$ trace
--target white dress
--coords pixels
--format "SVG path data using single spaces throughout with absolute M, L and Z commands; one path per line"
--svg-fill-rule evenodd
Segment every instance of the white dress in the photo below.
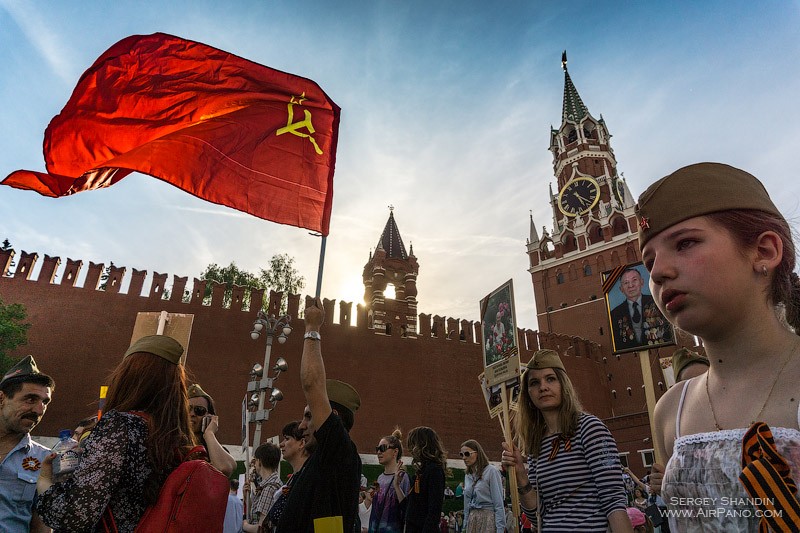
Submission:
M 756 510 L 738 477 L 741 472 L 742 439 L 748 428 L 743 428 L 701 433 L 684 436 L 680 436 L 680 419 L 689 380 L 687 380 L 682 391 L 676 415 L 676 438 L 672 456 L 667 464 L 662 487 L 662 497 L 668 508 L 670 530 L 674 532 L 758 532 L 759 519 Z M 800 480 L 800 430 L 792 428 L 771 427 L 777 449 L 792 468 L 792 476 L 796 481 Z M 798 411 L 798 426 L 800 426 L 800 405 Z

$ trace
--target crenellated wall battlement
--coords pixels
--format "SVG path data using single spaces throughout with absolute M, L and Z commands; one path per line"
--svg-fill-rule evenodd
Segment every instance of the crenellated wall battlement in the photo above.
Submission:
M 205 297 L 207 282 L 168 274 L 75 260 L 10 250 L 0 252 L 0 271 L 11 274 L 0 275 L 0 298 L 6 303 L 23 303 L 28 313 L 28 344 L 12 353 L 15 357 L 33 353 L 41 369 L 56 379 L 54 399 L 36 433 L 56 436 L 59 430 L 70 426 L 96 409 L 98 392 L 130 343 L 138 312 L 163 312 L 193 315 L 191 335 L 187 348 L 186 368 L 194 380 L 213 396 L 221 417 L 220 440 L 229 444 L 240 441 L 241 404 L 253 364 L 264 362 L 264 340 L 254 341 L 250 337 L 256 310 L 266 301 L 267 313 L 277 315 L 285 298 L 294 331 L 302 332 L 301 295 L 234 287 L 227 295 L 224 284 L 211 282 L 211 297 Z M 480 322 L 424 313 L 419 314 L 416 334 L 403 336 L 401 329 L 370 328 L 366 306 L 324 298 L 326 318 L 322 330 L 326 375 L 352 383 L 363 399 L 351 434 L 359 449 L 368 453 L 380 437 L 390 433 L 395 424 L 406 430 L 422 424 L 435 428 L 453 455 L 466 438 L 478 439 L 493 459 L 499 458 L 502 436 L 498 422 L 490 418 L 477 376 L 483 371 Z M 527 362 L 537 348 L 552 348 L 564 354 L 564 362 L 589 411 L 603 418 L 614 415 L 610 391 L 605 382 L 606 363 L 599 345 L 579 338 L 519 329 L 520 359 Z M 271 358 L 284 357 L 290 366 L 277 383 L 286 397 L 272 413 L 264 435 L 276 435 L 286 422 L 300 418 L 305 403 L 299 378 L 299 361 L 303 346 L 302 333 L 291 333 L 285 343 L 273 347 Z
M 44 255 L 36 279 L 32 277 L 40 257 L 39 253 L 22 251 L 17 258 L 15 250 L 0 250 L 0 272 L 11 272 L 11 276 L 4 276 L 8 282 L 26 281 L 39 284 L 64 286 L 84 291 L 94 291 L 128 297 L 140 302 L 145 299 L 155 302 L 169 302 L 185 309 L 172 311 L 190 313 L 199 306 L 205 308 L 224 309 L 232 313 L 248 313 L 263 306 L 265 290 L 235 285 L 230 292 L 230 304 L 226 307 L 225 284 L 193 278 L 191 290 L 187 290 L 187 277 L 173 275 L 171 286 L 168 282 L 169 274 L 154 272 L 148 281 L 148 271 L 132 268 L 127 280 L 128 267 L 110 264 L 105 288 L 101 288 L 101 280 L 106 268 L 104 263 L 89 262 L 83 284 L 77 285 L 85 261 L 68 258 L 63 266 L 61 258 Z M 458 341 L 469 345 L 480 344 L 482 333 L 481 322 L 430 314 L 420 313 L 418 317 L 419 331 L 417 335 L 402 336 L 408 339 L 422 338 L 441 341 Z M 561 353 L 600 361 L 603 356 L 600 345 L 578 337 L 518 328 L 518 337 L 521 353 L 533 352 L 542 347 L 555 349 Z M 352 314 L 353 302 L 338 302 L 339 315 L 335 318 L 336 299 L 325 299 L 326 323 L 366 330 L 381 336 L 392 336 L 384 330 L 372 330 L 368 325 L 366 306 L 356 304 L 356 315 Z M 278 315 L 285 294 L 271 290 L 266 308 L 267 314 Z M 287 314 L 294 320 L 299 319 L 300 294 L 287 294 Z M 209 283 L 212 287 L 210 299 L 204 296 Z M 150 284 L 144 293 L 146 280 Z M 122 291 L 127 281 L 127 289 Z

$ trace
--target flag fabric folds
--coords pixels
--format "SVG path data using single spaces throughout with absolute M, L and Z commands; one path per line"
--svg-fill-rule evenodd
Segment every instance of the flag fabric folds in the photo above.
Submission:
M 267 67 L 209 46 L 162 33 L 124 38 L 104 53 L 82 76 L 64 109 L 51 121 L 45 132 L 44 153 L 47 173 L 19 170 L 9 175 L 2 183 L 16 188 L 33 190 L 51 198 L 111 186 L 133 171 L 154 176 L 200 198 L 279 223 L 306 228 L 327 235 L 329 231 L 340 109 L 314 81 Z

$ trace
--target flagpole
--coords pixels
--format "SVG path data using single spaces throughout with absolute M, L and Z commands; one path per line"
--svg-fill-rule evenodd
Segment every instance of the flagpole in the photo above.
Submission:
M 322 278 L 324 262 L 327 236 L 323 235 L 321 238 L 321 243 L 319 264 L 317 281 L 315 297 L 319 299 L 321 292 Z

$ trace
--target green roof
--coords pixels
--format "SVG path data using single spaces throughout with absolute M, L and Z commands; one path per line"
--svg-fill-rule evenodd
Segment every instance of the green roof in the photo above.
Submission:
M 587 115 L 589 114 L 588 109 L 582 101 L 573 83 L 565 66 L 564 65 L 565 78 L 562 117 L 562 123 L 567 120 L 577 123 Z

